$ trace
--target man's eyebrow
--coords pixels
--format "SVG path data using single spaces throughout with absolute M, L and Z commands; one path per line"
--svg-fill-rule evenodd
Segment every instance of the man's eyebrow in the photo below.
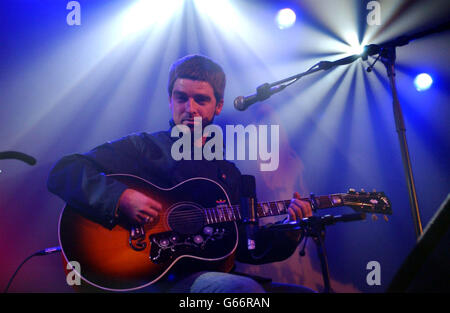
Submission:
M 212 98 L 209 95 L 201 93 L 198 93 L 193 95 L 193 97 L 199 98 L 205 100 L 209 100 Z M 186 93 L 182 91 L 174 90 L 173 93 L 176 96 L 187 96 L 187 93 Z
M 202 94 L 196 94 L 193 96 L 204 100 L 209 100 L 212 98 L 208 95 Z
M 173 94 L 180 95 L 188 95 L 184 92 L 175 90 L 174 89 Z

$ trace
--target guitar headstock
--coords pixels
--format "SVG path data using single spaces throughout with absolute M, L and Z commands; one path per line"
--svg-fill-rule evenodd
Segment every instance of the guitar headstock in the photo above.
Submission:
M 375 190 L 371 192 L 367 192 L 363 189 L 359 192 L 357 192 L 353 189 L 349 189 L 348 193 L 342 195 L 343 204 L 352 208 L 354 211 L 359 212 L 376 214 L 391 215 L 392 211 L 390 202 L 384 192 L 376 192 Z

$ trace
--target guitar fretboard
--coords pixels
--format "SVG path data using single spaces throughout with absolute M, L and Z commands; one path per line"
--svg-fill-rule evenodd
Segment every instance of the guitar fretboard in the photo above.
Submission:
M 224 204 L 220 204 L 213 208 L 207 208 L 204 213 L 208 224 L 241 220 L 242 219 L 240 209 L 240 205 L 236 205 L 228 206 L 225 202 Z M 281 200 L 277 201 L 258 202 L 256 206 L 258 218 L 272 216 L 287 214 L 291 200 Z M 317 209 L 329 208 L 344 205 L 344 201 L 341 194 L 335 194 L 331 195 L 314 197 L 315 207 Z M 312 202 L 311 198 L 303 198 L 301 199 L 310 202 Z

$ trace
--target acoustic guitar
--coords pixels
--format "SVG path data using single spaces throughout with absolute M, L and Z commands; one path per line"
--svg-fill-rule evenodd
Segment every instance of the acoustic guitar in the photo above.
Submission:
M 159 281 L 180 259 L 187 258 L 209 262 L 221 262 L 233 255 L 238 245 L 238 229 L 237 224 L 242 218 L 239 205 L 232 205 L 226 192 L 220 184 L 207 178 L 192 178 L 184 181 L 171 188 L 162 188 L 137 176 L 122 174 L 112 174 L 111 176 L 132 188 L 146 194 L 162 204 L 163 208 L 157 220 L 143 226 L 131 225 L 121 219 L 117 225 L 109 229 L 93 221 L 69 205 L 65 206 L 60 216 L 58 234 L 65 262 L 77 261 L 80 265 L 80 271 L 75 273 L 84 281 L 98 288 L 113 291 L 129 291 L 145 287 Z M 345 194 L 335 194 L 314 197 L 315 209 L 321 209 L 348 205 L 358 212 L 392 214 L 390 203 L 383 192 L 360 192 L 351 191 Z M 258 218 L 286 214 L 291 199 L 269 202 L 258 202 L 256 206 Z M 302 200 L 312 201 L 310 197 Z

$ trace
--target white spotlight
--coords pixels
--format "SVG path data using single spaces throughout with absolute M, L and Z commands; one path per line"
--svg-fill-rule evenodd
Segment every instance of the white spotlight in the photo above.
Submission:
M 288 8 L 286 8 L 279 11 L 278 12 L 276 16 L 276 22 L 279 28 L 281 29 L 285 29 L 290 27 L 293 26 L 296 20 L 296 15 L 294 11 Z
M 344 53 L 352 55 L 356 54 L 360 54 L 364 52 L 365 40 L 361 41 L 360 43 L 356 32 L 354 31 L 348 31 L 343 34 L 343 39 L 348 43 L 342 47 L 344 49 L 342 49 Z
M 158 24 L 166 23 L 177 12 L 183 7 L 184 0 L 167 0 L 163 1 L 143 0 L 139 0 L 134 3 L 124 14 L 121 21 L 122 25 L 123 36 L 125 36 L 148 29 Z
M 357 44 L 357 45 L 350 46 L 348 50 L 349 53 L 352 54 L 362 54 L 364 51 L 364 46 L 362 45 Z

